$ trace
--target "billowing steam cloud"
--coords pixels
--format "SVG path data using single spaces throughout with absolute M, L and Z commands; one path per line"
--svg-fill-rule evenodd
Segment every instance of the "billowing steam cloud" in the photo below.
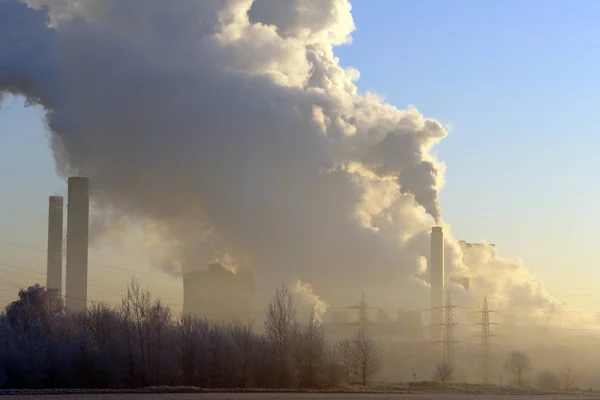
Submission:
M 229 257 L 236 267 L 253 269 L 263 285 L 300 279 L 330 303 L 354 304 L 365 289 L 371 302 L 427 307 L 427 286 L 422 278 L 431 224 L 441 221 L 438 191 L 443 185 L 444 166 L 429 152 L 447 133 L 438 121 L 425 118 L 416 109 L 400 110 L 382 101 L 377 95 L 359 93 L 354 83 L 359 75 L 357 70 L 340 68 L 333 46 L 349 43 L 354 25 L 348 0 L 121 0 L 29 0 L 27 4 L 14 0 L 0 1 L 0 91 L 20 95 L 45 108 L 57 167 L 61 175 L 76 173 L 90 177 L 97 210 L 107 216 L 125 215 L 147 229 L 165 268 L 202 268 L 214 260 Z M 502 259 L 464 264 L 458 243 L 448 237 L 447 267 L 475 277 L 475 290 L 491 295 L 500 290 L 506 298 L 547 307 L 555 301 L 537 290 L 531 280 L 517 281 L 509 277 L 522 273 L 522 267 L 496 270 L 509 278 L 483 279 Z
M 300 296 L 303 302 L 307 302 L 312 310 L 312 315 L 315 320 L 321 322 L 323 315 L 327 310 L 329 306 L 326 302 L 321 299 L 318 295 L 313 292 L 312 285 L 303 282 L 298 279 L 294 284 L 293 289 L 294 293 Z

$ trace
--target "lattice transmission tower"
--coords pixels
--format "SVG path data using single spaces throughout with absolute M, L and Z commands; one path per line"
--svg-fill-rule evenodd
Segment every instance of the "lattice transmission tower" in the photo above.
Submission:
M 454 366 L 455 361 L 454 354 L 454 345 L 460 342 L 454 339 L 454 327 L 458 325 L 465 325 L 454 322 L 453 310 L 456 308 L 465 308 L 453 304 L 450 296 L 450 292 L 448 292 L 446 298 L 446 305 L 434 309 L 442 309 L 444 313 L 444 322 L 441 324 L 443 329 L 443 339 L 441 342 L 443 346 L 442 359 L 443 362 Z M 439 341 L 432 343 L 441 343 Z
M 480 313 L 481 313 L 481 332 L 480 336 L 481 342 L 481 364 L 483 376 L 483 384 L 491 384 L 491 338 L 496 336 L 491 333 L 490 326 L 494 324 L 490 321 L 490 314 L 496 312 L 489 309 L 486 296 Z
M 452 304 L 450 296 L 450 292 L 448 292 L 447 295 L 446 305 L 444 307 L 444 316 L 445 314 L 443 330 L 444 335 L 443 344 L 443 362 L 454 366 L 454 329 L 453 310 L 454 306 Z
M 368 321 L 367 310 L 376 308 L 369 306 L 366 302 L 365 297 L 365 293 L 363 290 L 361 300 L 358 304 L 345 308 L 347 309 L 354 309 L 358 310 L 358 318 L 357 322 L 358 328 L 358 332 L 362 335 L 367 336 L 367 331 Z
M 481 339 L 482 361 L 482 367 L 484 379 L 484 383 L 488 385 L 490 378 L 491 350 L 490 335 L 490 319 L 489 314 L 490 314 L 487 302 L 487 298 L 484 298 L 484 303 L 481 312 L 482 315 L 481 320 Z

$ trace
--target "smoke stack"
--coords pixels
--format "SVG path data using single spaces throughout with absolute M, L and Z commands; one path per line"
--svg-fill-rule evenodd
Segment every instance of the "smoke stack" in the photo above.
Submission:
M 433 227 L 431 233 L 430 256 L 430 261 L 431 285 L 431 309 L 432 341 L 442 341 L 442 327 L 443 322 L 444 284 L 444 245 L 443 232 L 441 227 Z
M 46 285 L 48 289 L 57 290 L 59 295 L 62 295 L 62 268 L 63 258 L 62 254 L 63 238 L 63 196 L 49 196 L 48 228 L 47 259 L 47 281 Z
M 67 248 L 66 261 L 66 307 L 69 312 L 79 312 L 86 310 L 87 296 L 88 249 L 89 217 L 89 179 L 85 177 L 69 177 L 68 182 Z

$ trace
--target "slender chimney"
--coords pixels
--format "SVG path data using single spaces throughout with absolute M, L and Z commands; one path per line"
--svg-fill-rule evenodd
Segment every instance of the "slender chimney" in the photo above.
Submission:
M 62 294 L 62 277 L 63 257 L 62 253 L 63 241 L 63 196 L 49 196 L 48 228 L 47 259 L 47 289 L 56 290 L 60 297 Z
M 89 179 L 85 177 L 69 177 L 68 182 L 67 229 L 66 276 L 66 307 L 69 312 L 80 312 L 86 310 L 87 298 L 88 252 L 89 216 Z
M 443 310 L 444 300 L 444 245 L 443 232 L 441 227 L 433 227 L 431 233 L 430 256 L 431 292 L 431 309 L 432 341 L 442 341 L 443 326 L 442 328 L 444 314 Z

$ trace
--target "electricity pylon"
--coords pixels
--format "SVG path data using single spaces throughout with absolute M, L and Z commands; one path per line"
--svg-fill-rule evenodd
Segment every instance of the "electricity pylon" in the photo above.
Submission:
M 486 296 L 484 300 L 483 306 L 480 312 L 481 314 L 481 332 L 480 336 L 481 342 L 481 358 L 483 378 L 483 384 L 491 384 L 491 337 L 496 336 L 491 334 L 490 329 L 492 323 L 490 320 L 490 314 L 496 312 L 489 309 Z
M 459 342 L 454 339 L 454 327 L 458 325 L 465 325 L 461 324 L 455 323 L 453 319 L 453 309 L 458 308 L 465 308 L 463 307 L 452 304 L 450 293 L 448 291 L 446 298 L 446 304 L 441 307 L 437 307 L 436 309 L 444 309 L 444 323 L 442 324 L 443 330 L 443 339 L 441 342 L 443 345 L 442 361 L 447 364 L 454 366 L 454 345 Z
M 444 331 L 443 348 L 443 362 L 451 365 L 452 367 L 454 364 L 454 334 L 453 307 L 450 296 L 450 291 L 447 294 L 447 299 L 445 307 Z
M 490 371 L 491 355 L 490 332 L 490 324 L 489 311 L 487 303 L 487 298 L 484 298 L 484 302 L 482 310 L 481 335 L 482 359 L 482 365 L 484 377 L 484 383 L 487 384 L 489 383 Z
M 366 336 L 367 332 L 367 327 L 368 323 L 367 312 L 368 309 L 375 309 L 375 307 L 368 306 L 365 300 L 365 293 L 363 290 L 361 300 L 358 304 L 345 308 L 350 309 L 358 309 L 358 329 L 361 334 Z

